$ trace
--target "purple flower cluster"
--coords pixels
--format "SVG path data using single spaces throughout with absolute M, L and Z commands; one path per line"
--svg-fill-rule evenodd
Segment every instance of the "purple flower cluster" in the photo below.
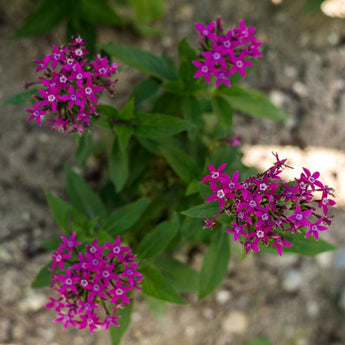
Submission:
M 31 115 L 27 121 L 36 120 L 41 127 L 42 117 L 51 112 L 57 114 L 56 118 L 47 120 L 52 124 L 52 129 L 58 129 L 72 132 L 76 131 L 83 132 L 85 128 L 89 127 L 90 118 L 96 115 L 96 108 L 98 101 L 98 94 L 106 89 L 113 93 L 111 89 L 116 82 L 109 79 L 117 70 L 118 64 L 114 63 L 109 65 L 107 57 L 102 58 L 99 54 L 95 60 L 88 63 L 84 57 L 89 53 L 85 48 L 84 40 L 78 35 L 68 46 L 59 48 L 53 44 L 52 49 L 52 53 L 45 56 L 42 61 L 34 60 L 38 66 L 35 73 L 43 71 L 39 84 L 43 84 L 43 88 L 38 90 L 39 95 L 34 96 L 36 102 L 33 109 L 26 109 Z M 31 83 L 27 85 L 32 85 L 37 83 Z
M 253 27 L 247 27 L 243 20 L 240 20 L 239 26 L 232 29 L 225 33 L 221 18 L 217 18 L 216 22 L 212 22 L 205 26 L 199 23 L 194 24 L 203 39 L 199 43 L 202 49 L 199 59 L 192 62 L 198 69 L 194 75 L 194 78 L 204 77 L 207 83 L 210 83 L 212 76 L 216 77 L 215 88 L 222 83 L 230 87 L 231 86 L 229 77 L 238 71 L 243 78 L 246 74 L 246 68 L 253 65 L 251 59 L 255 59 L 264 55 L 258 49 L 263 42 L 259 42 L 253 34 L 257 30 Z
M 210 187 L 214 193 L 207 198 L 206 202 L 218 201 L 221 210 L 213 219 L 205 218 L 206 228 L 211 228 L 215 226 L 215 221 L 220 215 L 225 214 L 231 218 L 231 227 L 225 232 L 232 233 L 236 243 L 239 239 L 247 254 L 251 251 L 260 251 L 258 244 L 270 245 L 277 250 L 280 256 L 284 246 L 292 246 L 292 244 L 284 239 L 284 233 L 292 233 L 301 232 L 301 228 L 307 228 L 305 238 L 313 235 L 318 241 L 320 231 L 325 231 L 331 223 L 331 219 L 328 215 L 328 207 L 335 205 L 335 201 L 328 197 L 332 196 L 331 189 L 319 181 L 319 172 L 312 173 L 305 167 L 299 178 L 289 183 L 284 183 L 279 176 L 284 166 L 287 167 L 286 159 L 280 160 L 278 154 L 274 154 L 276 159 L 274 165 L 265 172 L 249 178 L 243 182 L 239 182 L 239 172 L 235 171 L 231 177 L 223 172 L 227 164 L 223 164 L 216 168 L 209 164 L 209 174 L 204 177 L 201 182 L 209 182 Z
M 131 249 L 121 245 L 120 237 L 117 237 L 114 243 L 106 242 L 102 245 L 98 245 L 98 239 L 94 240 L 91 245 L 86 245 L 86 252 L 81 252 L 76 249 L 82 243 L 77 240 L 74 232 L 70 238 L 61 237 L 62 242 L 52 256 L 53 260 L 51 269 L 52 275 L 51 287 L 59 294 L 57 298 L 50 297 L 51 302 L 46 305 L 47 308 L 54 308 L 59 317 L 54 322 L 62 322 L 66 329 L 68 325 L 80 329 L 89 328 L 91 334 L 95 328 L 104 327 L 107 331 L 111 325 L 119 326 L 118 322 L 119 316 L 115 315 L 116 311 L 130 302 L 130 294 L 133 289 L 140 289 L 138 283 L 143 280 L 143 275 L 136 270 L 138 263 L 134 261 L 135 255 L 131 254 Z

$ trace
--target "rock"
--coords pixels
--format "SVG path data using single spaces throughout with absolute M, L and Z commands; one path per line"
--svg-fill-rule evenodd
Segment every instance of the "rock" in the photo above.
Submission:
M 284 274 L 282 282 L 282 287 L 284 291 L 289 292 L 295 292 L 299 290 L 302 284 L 302 276 L 301 272 L 295 269 L 288 269 Z
M 317 317 L 319 314 L 320 309 L 319 304 L 315 301 L 309 301 L 306 306 L 307 312 L 310 317 Z
M 28 289 L 23 299 L 18 303 L 18 307 L 21 311 L 26 312 L 33 311 L 37 311 L 44 307 L 44 306 L 48 301 L 45 295 L 42 294 L 31 289 Z
M 231 311 L 224 319 L 222 323 L 222 328 L 225 333 L 234 334 L 241 334 L 245 332 L 247 328 L 248 324 L 248 319 L 246 315 L 242 312 L 238 311 Z
M 275 104 L 278 107 L 282 107 L 284 103 L 285 99 L 285 94 L 279 90 L 272 90 L 269 95 L 270 99 L 274 105 Z
M 220 290 L 216 295 L 216 300 L 218 304 L 224 304 L 229 301 L 230 297 L 231 297 L 231 293 L 229 291 L 225 290 Z
M 332 265 L 333 260 L 334 256 L 335 255 L 331 252 L 323 252 L 325 253 L 318 254 L 315 258 L 320 267 L 325 269 L 326 268 L 330 268 Z
M 336 255 L 334 259 L 334 267 L 337 269 L 345 269 L 345 248 L 340 248 L 342 249 L 338 250 Z

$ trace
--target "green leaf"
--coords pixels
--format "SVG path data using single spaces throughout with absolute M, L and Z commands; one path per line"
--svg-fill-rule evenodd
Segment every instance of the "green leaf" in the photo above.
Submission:
M 162 252 L 176 235 L 178 231 L 179 227 L 179 218 L 175 212 L 171 220 L 162 222 L 158 225 L 150 232 L 144 237 L 139 246 L 137 250 L 138 257 L 142 260 L 152 258 L 156 256 Z
M 120 152 L 123 152 L 126 148 L 128 144 L 130 139 L 134 132 L 133 129 L 133 127 L 123 124 L 119 124 L 114 126 L 115 131 L 118 139 L 119 144 Z
M 200 219 L 207 216 L 212 217 L 219 213 L 220 209 L 217 201 L 212 201 L 214 202 L 206 202 L 200 205 L 198 205 L 188 209 L 181 212 L 180 213 L 187 216 L 195 218 L 200 218 Z
M 118 111 L 114 107 L 107 105 L 99 105 L 97 108 L 97 113 L 100 115 L 96 118 L 92 118 L 92 123 L 93 123 L 101 127 L 108 129 L 112 129 L 114 123 L 118 116 Z
M 72 205 L 65 201 L 57 197 L 47 191 L 45 192 L 49 207 L 52 213 L 53 217 L 60 227 L 68 233 L 74 225 L 86 226 L 88 220 L 84 214 L 77 211 Z
M 113 144 L 112 150 L 109 157 L 109 173 L 110 179 L 115 186 L 117 192 L 120 192 L 123 188 L 128 178 L 129 174 L 129 167 L 128 154 L 127 150 L 120 150 L 119 139 L 118 141 L 116 137 Z
M 304 11 L 302 11 L 306 14 L 309 14 L 313 12 L 317 11 L 321 9 L 321 4 L 326 0 L 307 0 L 304 7 Z
M 200 274 L 199 289 L 199 298 L 201 299 L 207 296 L 213 292 L 221 283 L 226 275 L 228 267 L 230 256 L 229 236 L 222 230 L 215 233 L 213 237 L 212 241 L 209 247 L 205 253 Z
M 189 184 L 186 191 L 185 195 L 188 196 L 198 193 L 199 193 L 200 189 L 199 184 L 200 186 L 200 182 L 197 180 L 192 180 Z
M 149 199 L 145 198 L 142 198 L 119 208 L 112 213 L 105 221 L 103 227 L 104 231 L 110 234 L 118 234 L 122 233 L 127 230 L 131 227 L 139 220 L 149 204 Z
M 39 272 L 38 273 L 34 280 L 31 284 L 31 288 L 42 288 L 50 285 L 51 281 L 51 271 L 49 270 L 52 264 L 52 261 L 50 261 L 50 262 L 43 266 Z
M 186 293 L 190 293 L 197 292 L 198 290 L 199 274 L 193 269 L 187 265 L 173 258 L 167 257 L 157 257 L 154 263 L 156 267 L 160 270 L 162 274 L 175 289 L 180 292 Z
M 155 78 L 151 77 L 150 77 L 135 85 L 130 96 L 130 98 L 134 98 L 135 100 L 135 110 L 138 111 L 142 111 L 142 109 L 145 104 L 145 102 L 147 102 L 153 97 L 158 94 L 159 90 L 160 90 L 161 82 Z
M 195 138 L 197 134 L 203 123 L 202 114 L 202 110 L 200 104 L 200 102 L 193 96 L 186 96 L 183 100 L 183 107 L 185 119 L 191 123 L 192 125 L 191 129 L 189 130 L 189 134 L 192 139 Z
M 242 112 L 253 116 L 275 120 L 286 120 L 287 116 L 282 110 L 277 107 L 262 93 L 255 90 L 246 88 L 246 89 L 235 86 L 229 87 L 221 87 L 217 89 L 216 94 L 223 97 L 227 99 L 227 100 L 233 108 Z
M 30 36 L 39 35 L 49 32 L 51 30 L 61 22 L 64 18 L 65 14 L 63 10 L 64 6 L 61 6 L 60 1 L 45 0 L 37 10 L 29 16 L 22 26 L 17 30 L 13 37 L 16 38 L 21 38 Z
M 219 122 L 218 129 L 217 137 L 219 138 L 223 138 L 229 136 L 231 132 L 233 123 L 232 122 L 233 115 L 233 111 L 231 106 L 226 98 L 220 97 L 215 95 L 212 99 L 212 105 L 215 115 L 216 115 Z
M 165 2 L 164 0 L 129 0 L 130 6 L 134 11 L 136 16 L 136 19 L 140 22 L 144 23 L 149 24 L 154 21 L 160 20 L 164 14 L 166 9 Z
M 183 103 L 183 95 L 176 94 L 169 92 L 164 92 L 155 100 L 151 113 L 160 113 L 168 115 L 176 116 L 179 112 L 182 107 Z
M 116 312 L 115 316 L 121 316 L 121 317 L 118 322 L 120 326 L 118 327 L 111 325 L 109 329 L 110 333 L 110 337 L 111 343 L 113 345 L 119 345 L 121 342 L 121 340 L 128 328 L 130 324 L 131 320 L 131 315 L 133 307 L 134 302 L 132 300 L 130 304 L 125 304 L 123 308 L 119 308 Z
M 286 232 L 280 234 L 284 239 L 293 244 L 292 248 L 284 246 L 283 249 L 283 255 L 285 252 L 296 253 L 305 256 L 313 256 L 319 254 L 323 252 L 335 250 L 338 249 L 334 245 L 320 238 L 319 238 L 318 242 L 312 235 L 307 238 L 303 238 L 307 232 L 303 231 L 300 233 L 296 233 L 294 234 Z M 260 245 L 260 250 L 265 253 L 278 254 L 276 248 L 267 247 L 263 245 Z
M 75 137 L 77 142 L 76 161 L 77 159 L 78 164 L 82 166 L 84 165 L 86 161 L 92 153 L 93 149 L 92 135 L 89 133 L 85 133 L 81 135 L 78 132 Z
M 186 38 L 183 38 L 179 43 L 178 47 L 179 61 L 179 76 L 182 81 L 184 85 L 184 89 L 191 91 L 196 89 L 194 85 L 200 85 L 199 81 L 193 77 L 196 70 L 196 68 L 191 61 L 196 59 L 196 52 L 189 44 Z
M 143 72 L 164 80 L 172 80 L 177 79 L 177 74 L 174 66 L 166 59 L 157 56 L 151 53 L 134 47 L 126 46 L 121 45 L 112 43 L 108 43 L 101 46 L 106 52 L 113 56 L 118 60 Z
M 186 121 L 167 115 L 156 113 L 138 113 L 135 121 L 134 134 L 138 136 L 145 137 L 153 138 L 163 136 L 167 136 L 177 134 L 181 132 L 190 128 L 190 124 Z
M 270 345 L 272 344 L 269 338 L 267 337 L 260 337 L 255 339 L 251 341 L 249 341 L 251 342 L 247 344 L 249 345 Z
M 30 101 L 33 103 L 34 99 L 33 100 L 33 95 L 39 94 L 38 93 L 37 89 L 30 89 L 30 90 L 20 93 L 17 94 L 7 99 L 3 102 L 3 105 L 21 105 Z
M 67 193 L 70 200 L 73 206 L 78 210 L 86 215 L 91 219 L 99 217 L 102 218 L 106 216 L 106 212 L 103 204 L 100 198 L 91 188 L 88 184 L 83 178 L 73 171 L 69 165 L 66 166 L 67 188 Z
M 126 104 L 121 110 L 118 114 L 118 117 L 123 120 L 130 120 L 134 118 L 135 118 L 134 111 L 134 98 L 131 98 L 129 102 L 126 103 Z
M 194 179 L 197 179 L 199 174 L 199 170 L 197 165 L 194 160 L 180 149 L 175 147 L 166 146 L 161 148 L 161 152 L 168 162 L 169 164 L 179 177 L 187 183 Z
M 177 304 L 186 304 L 186 302 L 180 297 L 176 291 L 161 274 L 157 269 L 152 266 L 146 266 L 142 268 L 141 267 L 140 272 L 144 275 L 144 279 L 142 283 L 142 289 L 143 293 L 161 300 Z
M 79 12 L 79 16 L 89 23 L 95 25 L 124 25 L 124 20 L 109 6 L 108 6 L 104 0 L 80 0 L 80 3 L 78 7 Z

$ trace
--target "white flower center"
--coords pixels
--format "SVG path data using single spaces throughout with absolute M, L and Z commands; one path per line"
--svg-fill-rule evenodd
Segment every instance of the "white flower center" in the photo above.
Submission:
M 79 48 L 75 50 L 75 54 L 78 56 L 82 56 L 83 54 L 82 49 Z
M 60 75 L 60 81 L 61 83 L 65 83 L 67 80 L 66 76 L 62 75 L 61 77 Z
M 295 218 L 297 219 L 295 220 L 301 221 L 303 219 L 303 215 L 299 213 L 297 214 L 296 214 Z
M 212 178 L 215 179 L 219 177 L 219 172 L 213 172 L 211 175 Z
M 322 202 L 323 205 L 327 205 L 328 203 L 328 199 L 323 199 Z
M 220 59 L 221 56 L 220 53 L 216 52 L 213 54 L 213 58 L 216 60 Z
M 261 183 L 259 187 L 259 188 L 261 191 L 265 191 L 268 187 L 265 183 Z
M 218 192 L 217 190 L 217 197 L 220 198 L 224 198 L 225 194 L 223 190 L 221 188 Z
M 311 227 L 312 231 L 317 231 L 318 229 L 317 225 L 316 226 L 315 224 Z
M 207 66 L 202 66 L 201 70 L 203 73 L 207 73 L 209 69 Z
M 241 61 L 236 61 L 236 65 L 238 68 L 242 68 L 243 66 L 243 62 Z
M 99 71 L 100 74 L 105 74 L 106 73 L 106 69 L 104 68 L 100 68 Z
M 205 30 L 202 31 L 202 33 L 205 37 L 206 36 L 209 34 L 209 31 L 205 29 Z
M 116 295 L 120 295 L 119 296 L 123 294 L 123 290 L 119 288 L 117 289 L 116 290 Z
M 77 73 L 76 79 L 80 80 L 81 78 L 82 80 L 83 76 L 80 72 L 78 75 Z
M 252 199 L 249 203 L 249 206 L 253 208 L 254 207 L 258 204 L 253 200 Z
M 114 247 L 113 250 L 114 253 L 116 254 L 120 253 L 120 248 L 118 247 Z
M 88 96 L 89 95 L 92 93 L 92 89 L 89 87 L 88 86 L 85 90 L 85 92 Z
M 260 230 L 256 232 L 257 237 L 259 238 L 263 238 L 264 236 L 264 232 L 261 230 Z
M 224 41 L 223 45 L 227 48 L 231 47 L 231 43 L 228 39 L 227 41 Z
M 67 278 L 65 281 L 66 284 L 68 285 L 72 285 L 72 281 L 71 278 Z
M 48 97 L 48 101 L 51 102 L 52 102 L 57 98 L 53 95 L 49 95 Z

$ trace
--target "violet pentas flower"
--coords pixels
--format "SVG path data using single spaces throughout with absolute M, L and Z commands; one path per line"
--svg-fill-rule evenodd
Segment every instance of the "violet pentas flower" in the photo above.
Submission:
M 229 87 L 231 86 L 230 80 L 230 76 L 238 72 L 244 78 L 246 74 L 246 69 L 254 64 L 252 60 L 263 56 L 259 49 L 262 43 L 258 41 L 254 35 L 255 27 L 247 27 L 244 21 L 240 20 L 239 26 L 225 32 L 223 26 L 221 18 L 218 18 L 215 23 L 214 21 L 204 26 L 197 22 L 195 26 L 199 32 L 199 35 L 203 38 L 199 43 L 201 47 L 201 52 L 198 56 L 198 60 L 191 61 L 198 69 L 193 78 L 204 77 L 207 83 L 211 82 L 211 75 L 216 78 L 215 87 L 224 84 Z
M 53 45 L 51 54 L 46 55 L 43 59 L 34 61 L 38 66 L 35 72 L 43 72 L 39 82 L 43 88 L 38 89 L 39 94 L 34 96 L 36 102 L 33 109 L 27 109 L 26 111 L 32 114 L 27 121 L 35 119 L 41 127 L 42 116 L 50 113 L 54 117 L 46 120 L 52 124 L 52 129 L 73 132 L 77 131 L 83 133 L 89 126 L 91 118 L 98 116 L 96 112 L 96 108 L 98 104 L 99 95 L 102 91 L 106 90 L 113 94 L 112 88 L 117 82 L 109 79 L 117 72 L 118 63 L 109 64 L 108 58 L 97 55 L 96 60 L 89 62 L 84 58 L 88 53 L 86 49 L 84 40 L 78 35 L 73 41 L 66 46 L 60 47 Z
M 205 202 L 218 201 L 220 210 L 218 214 L 211 219 L 207 216 L 204 220 L 206 224 L 205 228 L 214 228 L 218 217 L 225 214 L 231 218 L 231 226 L 225 231 L 233 234 L 234 241 L 241 243 L 246 254 L 259 251 L 261 246 L 270 246 L 276 249 L 281 256 L 284 247 L 290 247 L 294 244 L 286 240 L 285 234 L 304 233 L 306 239 L 312 235 L 318 240 L 320 231 L 326 231 L 331 223 L 331 219 L 328 215 L 328 207 L 335 205 L 335 201 L 330 198 L 332 190 L 319 181 L 320 172 L 311 173 L 305 167 L 300 177 L 288 183 L 281 180 L 280 175 L 284 167 L 289 167 L 286 163 L 286 159 L 280 159 L 275 152 L 276 161 L 266 172 L 247 178 L 243 183 L 239 182 L 239 172 L 235 171 L 231 177 L 223 171 L 227 167 L 225 163 L 216 169 L 213 165 L 209 165 L 210 172 L 201 180 L 202 184 L 208 181 L 213 193 L 206 198 Z M 319 196 L 322 192 L 321 200 Z
M 130 303 L 133 291 L 140 288 L 139 284 L 143 279 L 143 275 L 137 271 L 137 262 L 129 247 L 122 246 L 119 236 L 114 243 L 109 242 L 105 245 L 99 245 L 97 238 L 82 250 L 80 241 L 77 241 L 75 232 L 70 238 L 62 236 L 62 241 L 57 250 L 52 256 L 53 260 L 51 271 L 51 287 L 59 294 L 57 298 L 50 298 L 50 302 L 45 307 L 55 309 L 58 316 L 54 322 L 61 322 L 65 329 L 69 326 L 80 329 L 88 328 L 91 333 L 96 329 L 104 327 L 107 331 L 111 325 L 120 326 L 117 321 L 120 317 L 116 315 L 117 310 Z

